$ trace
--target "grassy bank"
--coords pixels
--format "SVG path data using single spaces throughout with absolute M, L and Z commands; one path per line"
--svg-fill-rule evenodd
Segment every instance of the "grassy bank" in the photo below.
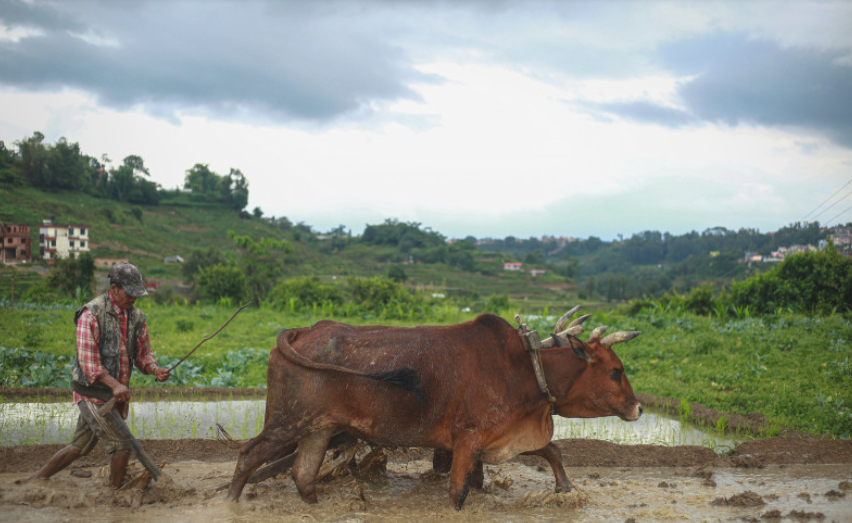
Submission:
M 792 313 L 725 321 L 699 316 L 651 310 L 630 316 L 614 311 L 597 311 L 586 326 L 609 325 L 611 333 L 617 330 L 640 330 L 644 333 L 636 340 L 615 346 L 636 392 L 682 399 L 732 414 L 764 413 L 770 423 L 803 431 L 848 438 L 852 431 L 852 347 L 852 320 L 846 316 L 808 317 Z M 266 357 L 281 329 L 308 326 L 327 317 L 319 310 L 316 315 L 292 314 L 265 308 L 244 310 L 219 336 L 208 342 L 179 369 L 170 385 L 193 385 L 255 387 L 265 385 Z M 26 310 L 20 307 L 15 312 L 0 308 L 0 331 L 4 332 L 1 343 L 7 352 L 17 349 L 44 352 L 61 359 L 50 364 L 58 374 L 74 355 L 74 329 L 72 308 Z M 149 317 L 153 347 L 164 364 L 184 355 L 202 339 L 220 327 L 237 308 L 209 306 L 161 306 L 147 301 L 140 304 Z M 445 307 L 424 323 L 445 325 L 467 321 L 476 315 Z M 381 321 L 371 318 L 345 318 L 346 323 L 411 325 L 403 321 Z M 31 361 L 17 371 L 21 376 L 34 375 L 42 364 Z M 553 319 L 531 322 L 543 334 L 552 331 Z M 150 377 L 136 376 L 134 386 L 153 386 Z M 513 311 L 505 311 L 503 316 L 511 321 Z

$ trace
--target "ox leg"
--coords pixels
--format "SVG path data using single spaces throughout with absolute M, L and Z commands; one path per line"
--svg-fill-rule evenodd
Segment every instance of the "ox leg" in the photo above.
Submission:
M 533 455 L 543 457 L 550 464 L 554 474 L 556 482 L 555 492 L 559 493 L 564 492 L 569 492 L 571 489 L 571 484 L 562 464 L 561 453 L 559 448 L 552 442 L 544 447 L 535 451 L 524 452 L 523 455 Z
M 292 438 L 283 439 L 279 436 L 272 438 L 265 430 L 241 448 L 239 456 L 230 487 L 226 496 L 227 500 L 237 502 L 249 478 L 261 465 L 282 452 Z
M 328 444 L 336 429 L 332 427 L 303 437 L 299 442 L 296 460 L 292 468 L 292 475 L 298 491 L 303 501 L 310 504 L 318 503 L 316 492 L 316 478 L 323 461 Z
M 457 510 L 461 510 L 467 496 L 474 477 L 475 469 L 481 454 L 481 450 L 478 444 L 473 445 L 471 441 L 467 443 L 458 443 L 454 446 L 452 464 L 450 474 L 450 486 L 449 493 L 452 506 Z
M 433 456 L 433 472 L 441 474 L 450 473 L 453 460 L 453 452 L 441 449 L 435 449 Z M 483 463 L 477 460 L 471 479 L 470 486 L 480 490 L 484 489 L 485 480 Z

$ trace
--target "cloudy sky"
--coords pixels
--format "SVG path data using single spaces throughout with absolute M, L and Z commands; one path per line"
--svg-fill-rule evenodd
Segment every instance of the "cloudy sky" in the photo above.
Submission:
M 585 1 L 390 1 L 43 1 L 0 0 L 0 139 L 9 145 L 40 130 L 51 144 L 61 137 L 80 143 L 85 154 L 119 161 L 129 154 L 141 155 L 155 180 L 170 189 L 182 185 L 186 169 L 203 162 L 222 175 L 238 167 L 250 180 L 250 207 L 325 231 L 342 224 L 356 233 L 387 218 L 419 222 L 450 237 L 598 236 L 606 240 L 648 229 L 681 233 L 717 226 L 772 231 L 803 218 L 833 224 L 852 220 L 852 148 L 852 2 L 791 1 L 597 2 Z

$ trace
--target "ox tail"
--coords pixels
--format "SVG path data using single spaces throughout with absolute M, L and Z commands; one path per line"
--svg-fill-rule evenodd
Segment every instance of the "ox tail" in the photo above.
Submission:
M 284 331 L 278 336 L 277 347 L 279 351 L 288 361 L 301 367 L 323 371 L 340 373 L 363 377 L 374 380 L 384 382 L 412 393 L 423 403 L 428 403 L 419 375 L 415 370 L 408 367 L 402 367 L 384 372 L 368 373 L 335 365 L 316 362 L 307 358 L 300 354 L 290 345 L 288 331 Z
M 428 403 L 424 391 L 421 386 L 420 378 L 418 374 L 415 370 L 408 367 L 403 367 L 385 372 L 366 374 L 368 378 L 379 381 L 383 381 L 413 393 L 418 399 L 424 403 Z

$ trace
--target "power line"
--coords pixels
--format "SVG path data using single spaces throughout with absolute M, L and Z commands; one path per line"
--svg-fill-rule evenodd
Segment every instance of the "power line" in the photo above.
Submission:
M 845 199 L 850 195 L 852 195 L 852 191 L 851 191 L 838 200 L 830 205 L 818 214 L 813 217 L 815 219 L 817 218 L 826 212 L 834 206 L 839 203 Z
M 831 220 L 826 221 L 826 226 L 828 226 L 832 221 L 841 216 L 852 209 L 852 205 L 846 209 L 830 219 Z
M 805 219 L 810 215 L 821 207 L 827 202 L 830 200 L 843 189 L 851 183 L 852 183 L 852 179 L 850 179 L 845 185 L 840 188 L 833 194 L 806 215 L 803 219 L 804 220 Z

